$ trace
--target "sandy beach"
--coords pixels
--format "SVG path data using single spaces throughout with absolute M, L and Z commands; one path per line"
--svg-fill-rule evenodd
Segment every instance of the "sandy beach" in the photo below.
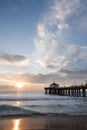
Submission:
M 76 116 L 60 115 L 34 115 L 30 116 L 23 116 L 17 117 L 19 116 L 7 117 L 1 117 L 0 120 L 0 130 L 87 130 L 87 116 Z

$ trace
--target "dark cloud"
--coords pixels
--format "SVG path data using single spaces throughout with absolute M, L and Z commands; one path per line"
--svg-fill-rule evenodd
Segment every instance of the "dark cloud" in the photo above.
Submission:
M 25 65 L 28 61 L 28 57 L 27 57 L 23 55 L 12 55 L 4 53 L 0 53 L 0 64 L 3 65 L 1 64 L 6 65 Z
M 68 78 L 79 79 L 86 79 L 87 77 L 87 69 L 79 70 L 75 69 L 77 70 L 74 70 L 62 69 L 61 72 L 62 73 L 66 74 Z
M 49 84 L 53 82 L 54 82 L 54 78 L 56 83 L 57 82 L 59 84 L 64 86 L 65 85 L 70 85 L 74 84 L 74 82 L 75 80 L 77 84 L 79 84 L 83 83 L 84 84 L 87 79 L 87 70 L 77 70 L 79 71 L 71 70 L 61 70 L 60 72 L 47 74 L 42 74 L 40 73 L 36 75 L 34 74 L 28 74 L 30 73 L 25 74 L 21 74 L 19 75 L 20 79 L 21 79 L 25 82 L 28 82 L 38 84 Z
M 57 66 L 50 64 L 46 66 L 48 67 L 46 68 L 55 69 L 57 68 Z

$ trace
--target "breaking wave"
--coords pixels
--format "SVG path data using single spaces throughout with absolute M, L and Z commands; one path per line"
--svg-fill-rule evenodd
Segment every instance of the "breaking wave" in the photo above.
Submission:
M 38 114 L 38 112 L 36 112 L 29 110 L 24 109 L 20 107 L 13 106 L 9 105 L 0 105 L 0 116 L 10 116 L 21 115 L 25 115 L 25 116 L 34 114 Z

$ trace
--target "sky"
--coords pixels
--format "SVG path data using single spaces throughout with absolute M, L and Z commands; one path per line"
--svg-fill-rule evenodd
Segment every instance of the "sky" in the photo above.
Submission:
M 55 80 L 61 86 L 67 86 L 75 84 L 75 85 L 80 84 L 85 84 L 87 77 L 87 35 L 86 37 L 87 31 L 87 0 L 30 0 L 0 0 L 0 90 L 14 90 L 18 88 L 22 88 L 24 90 L 31 90 L 42 89 L 47 86 Z

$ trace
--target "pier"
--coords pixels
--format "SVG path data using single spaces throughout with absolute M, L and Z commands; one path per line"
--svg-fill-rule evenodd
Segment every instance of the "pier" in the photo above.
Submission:
M 44 88 L 45 90 L 45 94 L 51 94 L 65 96 L 71 96 L 82 97 L 80 96 L 85 97 L 87 96 L 86 92 L 87 88 L 87 84 L 83 85 L 76 86 L 64 87 L 59 87 L 59 85 L 54 82 L 55 83 L 53 83 L 48 87 Z

